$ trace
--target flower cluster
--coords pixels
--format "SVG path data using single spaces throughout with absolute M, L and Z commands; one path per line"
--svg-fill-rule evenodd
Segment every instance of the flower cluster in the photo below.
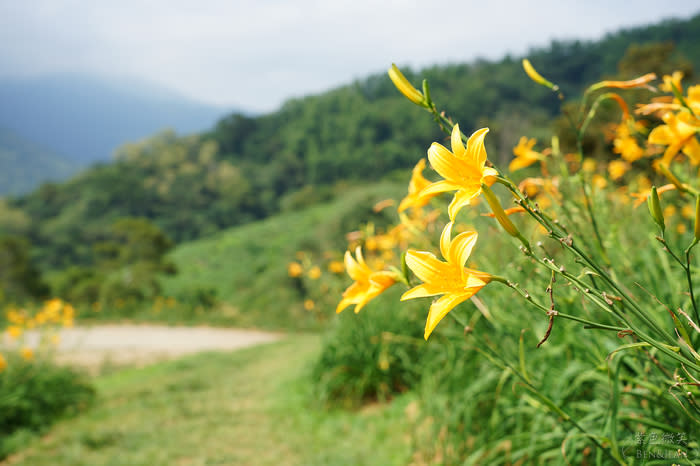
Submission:
M 25 309 L 10 308 L 6 313 L 7 325 L 4 332 L 6 341 L 10 341 L 8 346 L 17 348 L 21 357 L 26 360 L 34 359 L 35 349 L 26 343 L 24 337 L 27 331 L 42 331 L 42 336 L 41 342 L 47 342 L 52 345 L 58 345 L 59 337 L 56 332 L 60 327 L 69 328 L 74 325 L 75 311 L 72 305 L 56 298 L 45 302 L 41 308 L 34 314 Z M 7 367 L 7 359 L 0 353 L 0 373 Z

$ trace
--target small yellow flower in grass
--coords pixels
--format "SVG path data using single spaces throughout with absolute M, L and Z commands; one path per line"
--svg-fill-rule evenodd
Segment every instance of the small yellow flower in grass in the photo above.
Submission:
M 416 208 L 425 206 L 429 202 L 431 198 L 437 195 L 437 193 L 431 195 L 421 196 L 419 195 L 422 190 L 432 183 L 424 177 L 422 173 L 426 166 L 425 159 L 421 159 L 413 169 L 411 180 L 409 181 L 408 194 L 400 203 L 398 208 L 398 212 L 402 212 L 411 207 Z
M 451 240 L 452 221 L 445 226 L 440 239 L 440 251 L 446 262 L 439 261 L 432 253 L 422 251 L 408 250 L 406 254 L 406 264 L 423 283 L 409 290 L 401 296 L 401 300 L 440 295 L 444 295 L 432 303 L 428 316 L 424 336 L 426 341 L 443 317 L 458 304 L 470 298 L 482 288 L 491 280 L 491 276 L 487 273 L 469 269 L 464 267 L 478 238 L 478 234 L 474 231 L 463 232 Z
M 388 74 L 397 89 L 406 97 L 414 103 L 421 106 L 427 106 L 426 100 L 423 94 L 414 87 L 401 72 L 395 64 L 392 64 L 391 68 L 388 70 Z
M 328 265 L 328 270 L 333 273 L 338 274 L 340 274 L 344 272 L 345 268 L 343 262 L 336 260 L 335 261 L 331 261 Z
M 27 347 L 23 347 L 20 351 L 20 354 L 22 358 L 28 361 L 33 359 L 34 357 L 34 352 L 32 348 Z
M 19 338 L 22 334 L 23 332 L 22 327 L 21 327 L 17 325 L 11 325 L 6 328 L 7 335 L 8 334 L 11 339 L 15 339 Z
M 0 356 L 0 373 L 4 371 L 7 367 L 7 361 L 3 355 L 1 353 Z
M 619 160 L 612 160 L 608 165 L 608 171 L 610 176 L 613 180 L 617 180 L 621 178 L 630 168 L 629 164 L 623 161 Z
M 355 305 L 355 313 L 359 312 L 365 304 L 391 286 L 396 283 L 396 275 L 387 271 L 374 271 L 366 264 L 362 255 L 361 247 L 357 246 L 355 260 L 348 250 L 345 254 L 345 267 L 348 274 L 355 282 L 343 292 L 343 297 L 336 309 L 336 312 L 340 312 L 350 305 Z
M 689 219 L 694 217 L 695 215 L 696 210 L 695 206 L 685 205 L 681 208 L 681 214 L 683 218 Z
M 535 139 L 529 139 L 525 136 L 521 137 L 517 146 L 513 150 L 515 157 L 509 164 L 509 171 L 512 172 L 526 167 L 538 161 L 544 160 L 544 156 L 542 153 L 532 150 L 533 146 L 537 143 Z
M 663 217 L 665 218 L 669 218 L 675 215 L 676 213 L 676 207 L 672 205 L 667 205 L 663 210 Z
M 307 311 L 311 311 L 315 308 L 315 304 L 313 300 L 309 299 L 308 299 L 304 301 L 304 307 Z
M 314 266 L 309 270 L 308 275 L 312 280 L 317 280 L 321 275 L 321 271 L 319 267 L 318 266 Z
M 604 189 L 607 185 L 607 180 L 602 176 L 598 174 L 594 174 L 592 178 L 592 183 L 596 188 L 600 189 Z
M 292 263 L 289 263 L 287 268 L 288 272 L 288 275 L 293 278 L 300 277 L 303 273 L 303 268 L 299 263 L 295 262 L 291 262 Z
M 455 124 L 451 136 L 451 152 L 439 143 L 433 143 L 427 152 L 432 168 L 445 179 L 426 186 L 419 194 L 420 197 L 431 196 L 444 192 L 456 191 L 453 199 L 448 208 L 449 220 L 454 220 L 459 210 L 481 194 L 481 184 L 492 185 L 498 173 L 495 169 L 486 166 L 487 155 L 484 145 L 484 139 L 489 129 L 485 128 L 479 129 L 470 136 L 465 147 L 462 142 L 459 126 Z
M 596 160 L 592 158 L 589 157 L 584 159 L 582 164 L 581 167 L 582 170 L 587 173 L 591 173 L 595 172 L 597 164 Z

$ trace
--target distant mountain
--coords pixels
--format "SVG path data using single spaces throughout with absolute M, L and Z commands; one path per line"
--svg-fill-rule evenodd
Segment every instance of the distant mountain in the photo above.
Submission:
M 64 158 L 49 150 L 23 138 L 12 131 L 0 127 L 0 195 L 17 195 L 26 193 L 37 187 L 40 183 L 48 180 L 60 181 L 75 173 L 79 168 L 79 163 Z
M 65 158 L 84 166 L 94 161 L 108 160 L 116 147 L 128 141 L 139 140 L 165 128 L 171 128 L 180 133 L 197 132 L 211 127 L 219 117 L 231 110 L 199 103 L 153 84 L 134 80 L 109 79 L 79 74 L 61 74 L 29 78 L 0 78 L 0 127 L 8 128 L 22 137 L 56 152 Z

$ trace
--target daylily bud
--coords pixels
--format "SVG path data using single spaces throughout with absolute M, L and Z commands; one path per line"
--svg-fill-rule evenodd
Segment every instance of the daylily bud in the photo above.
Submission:
M 546 79 L 536 71 L 528 59 L 522 59 L 522 65 L 527 75 L 535 82 L 539 84 L 547 87 L 555 91 L 558 90 L 558 86 L 557 86 Z
M 694 229 L 694 240 L 696 241 L 700 241 L 700 195 L 696 196 L 696 213 Z
M 665 224 L 658 194 L 656 186 L 653 186 L 649 195 L 648 199 L 648 205 L 650 213 L 653 219 L 657 225 L 661 228 L 662 232 L 665 231 Z
M 498 198 L 486 184 L 481 184 L 482 192 L 488 203 L 495 217 L 504 230 L 514 237 L 520 238 L 521 234 L 509 218 L 502 207 Z
M 392 64 L 392 66 L 388 71 L 389 76 L 397 89 L 406 97 L 417 105 L 426 106 L 426 100 L 423 94 L 414 87 L 401 72 L 395 64 Z

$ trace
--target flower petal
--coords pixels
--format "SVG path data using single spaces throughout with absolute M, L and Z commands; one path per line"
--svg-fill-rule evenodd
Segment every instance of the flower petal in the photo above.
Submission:
M 432 196 L 445 192 L 454 191 L 460 189 L 460 186 L 454 183 L 444 180 L 439 181 L 429 185 L 419 192 L 418 197 L 421 198 Z
M 351 278 L 355 281 L 367 281 L 368 274 L 372 272 L 364 262 L 359 245 L 356 251 L 356 255 L 358 262 L 354 259 L 349 251 L 346 251 L 344 259 L 346 271 Z
M 440 242 L 440 250 L 442 255 L 445 260 L 450 261 L 451 232 L 454 222 L 450 222 L 446 224 L 441 235 Z
M 450 181 L 455 182 L 459 179 L 459 174 L 462 170 L 462 164 L 461 159 L 456 158 L 454 154 L 438 143 L 434 142 L 430 147 L 428 151 L 428 158 L 433 169 L 443 178 Z
M 487 155 L 484 144 L 484 139 L 490 128 L 481 128 L 471 135 L 467 143 L 467 151 L 464 157 L 475 162 L 479 168 L 483 168 L 487 157 Z
M 433 254 L 425 251 L 408 250 L 406 253 L 406 264 L 421 281 L 430 283 L 431 282 L 440 282 L 443 275 L 445 275 L 447 264 L 438 260 Z
M 480 194 L 481 190 L 480 185 L 478 188 L 471 190 L 462 189 L 456 192 L 453 199 L 448 207 L 448 212 L 451 222 L 455 219 L 457 214 L 462 207 L 470 204 L 471 200 L 476 197 Z
M 461 136 L 461 132 L 458 124 L 455 124 L 452 131 L 451 136 L 451 145 L 452 151 L 455 157 L 460 158 L 464 157 L 465 147 L 462 142 Z
M 478 238 L 478 233 L 475 231 L 467 231 L 456 236 L 450 245 L 446 259 L 453 264 L 457 264 L 463 268 L 470 255 L 475 244 Z
M 432 296 L 440 294 L 444 294 L 444 290 L 437 289 L 429 284 L 422 284 L 417 286 L 410 289 L 403 294 L 400 299 L 402 301 L 410 299 Z
M 430 308 L 426 323 L 424 338 L 427 340 L 430 335 L 442 318 L 457 305 L 468 299 L 476 293 L 477 289 L 473 291 L 470 289 L 463 293 L 451 293 L 444 296 L 433 302 Z

